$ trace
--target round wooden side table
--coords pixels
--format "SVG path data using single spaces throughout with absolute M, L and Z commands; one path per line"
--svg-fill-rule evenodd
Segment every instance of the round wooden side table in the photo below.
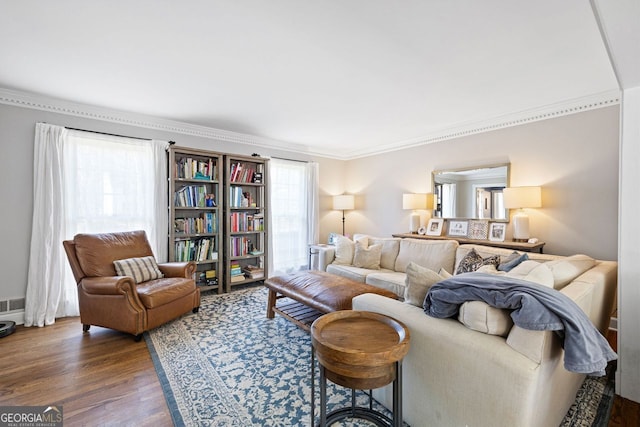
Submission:
M 379 426 L 402 427 L 402 360 L 409 350 L 410 333 L 406 326 L 393 318 L 377 313 L 353 310 L 344 310 L 326 314 L 315 320 L 311 327 L 312 345 L 311 394 L 311 425 L 315 425 L 314 384 L 315 356 L 318 360 L 320 375 L 320 426 L 324 427 L 344 418 L 359 418 L 368 420 Z M 352 389 L 351 407 L 339 409 L 326 414 L 326 379 L 339 385 Z M 382 387 L 393 382 L 393 420 L 372 408 L 371 389 Z M 357 407 L 355 403 L 355 389 L 369 390 L 369 408 Z

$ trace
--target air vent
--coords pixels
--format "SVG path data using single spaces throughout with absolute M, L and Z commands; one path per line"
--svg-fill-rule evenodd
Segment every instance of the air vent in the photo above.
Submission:
M 24 310 L 25 306 L 25 298 L 21 298 L 17 299 L 13 299 L 8 301 L 9 303 L 9 309 L 10 311 L 17 310 Z

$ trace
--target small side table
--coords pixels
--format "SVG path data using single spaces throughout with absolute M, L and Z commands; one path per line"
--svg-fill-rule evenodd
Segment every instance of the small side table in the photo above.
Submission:
M 322 253 L 322 249 L 332 246 L 332 245 L 317 243 L 319 244 L 310 244 L 308 248 L 309 248 L 308 257 L 308 269 L 310 270 L 314 269 L 314 265 L 312 261 L 312 257 L 314 256 L 318 256 Z M 315 264 L 315 265 L 319 265 L 320 262 L 319 262 Z
M 405 325 L 391 317 L 367 311 L 343 310 L 326 314 L 315 320 L 311 327 L 312 344 L 311 395 L 311 425 L 315 424 L 314 384 L 315 356 L 318 358 L 320 373 L 320 426 L 324 427 L 347 417 L 366 419 L 379 426 L 402 427 L 402 360 L 409 350 L 410 333 Z M 336 410 L 327 414 L 326 378 L 339 385 L 352 389 L 351 407 Z M 371 389 L 382 387 L 393 382 L 393 420 L 372 408 Z M 369 389 L 369 408 L 355 407 L 355 389 Z

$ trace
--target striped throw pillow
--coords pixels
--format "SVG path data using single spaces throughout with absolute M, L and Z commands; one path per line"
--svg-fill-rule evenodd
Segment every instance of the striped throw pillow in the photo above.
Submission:
M 158 279 L 164 277 L 163 273 L 159 269 L 153 256 L 146 256 L 148 257 L 132 258 L 114 261 L 114 266 L 118 275 L 121 276 L 128 276 L 133 278 L 136 283 L 145 282 L 149 280 Z

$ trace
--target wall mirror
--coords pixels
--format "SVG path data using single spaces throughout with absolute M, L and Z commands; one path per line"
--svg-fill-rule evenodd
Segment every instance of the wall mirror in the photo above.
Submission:
M 509 185 L 510 163 L 496 165 L 434 171 L 432 175 L 434 202 L 434 217 L 441 218 L 463 218 L 508 221 L 508 210 L 504 208 L 503 189 Z

